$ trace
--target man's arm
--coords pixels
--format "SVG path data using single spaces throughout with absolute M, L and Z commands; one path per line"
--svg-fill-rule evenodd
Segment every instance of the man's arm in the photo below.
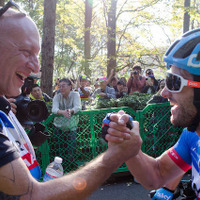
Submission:
M 90 96 L 90 91 L 89 90 L 85 90 L 85 88 L 84 87 L 80 87 L 80 89 L 83 93 L 83 95 L 84 93 L 83 98 L 86 98 Z
M 31 175 L 26 166 L 24 162 L 19 158 L 7 164 L 0 168 L 0 191 L 1 191 L 0 195 L 6 197 L 7 199 L 34 200 L 74 200 L 78 200 L 85 199 L 105 181 L 125 160 L 129 159 L 137 153 L 141 145 L 141 140 L 140 136 L 134 133 L 130 133 L 130 137 L 134 137 L 132 145 L 128 146 L 126 143 L 119 140 L 118 144 L 113 144 L 109 146 L 108 150 L 90 162 L 82 168 L 76 171 L 59 178 L 43 183 L 37 182 Z M 121 129 L 121 131 L 128 132 L 127 127 Z
M 157 189 L 161 187 L 165 186 L 176 179 L 184 174 L 185 172 L 178 167 L 171 159 L 165 151 L 160 157 L 156 159 L 145 154 L 141 151 L 140 151 L 137 156 L 133 157 L 127 161 L 126 160 L 126 164 L 130 171 L 137 180 L 138 181 L 146 188 L 151 189 Z
M 184 174 L 185 172 L 176 165 L 171 159 L 166 152 L 156 159 L 144 153 L 140 149 L 139 153 L 126 161 L 126 164 L 130 171 L 137 180 L 145 187 L 149 189 L 156 189 L 162 187 L 167 184 L 171 181 Z M 111 145 L 116 142 L 120 139 L 120 137 L 124 136 L 126 132 L 121 131 L 122 126 L 125 126 L 129 119 L 129 115 L 123 115 L 124 111 L 118 111 L 122 114 L 111 114 L 110 117 L 111 122 L 109 124 L 108 134 L 106 135 L 106 139 L 109 145 Z M 136 133 L 135 134 L 139 135 L 139 124 L 135 121 L 133 124 L 133 129 L 131 129 L 130 134 Z M 126 145 L 129 146 L 133 145 L 135 143 L 131 140 L 134 140 L 134 137 L 128 137 L 126 134 L 125 141 Z

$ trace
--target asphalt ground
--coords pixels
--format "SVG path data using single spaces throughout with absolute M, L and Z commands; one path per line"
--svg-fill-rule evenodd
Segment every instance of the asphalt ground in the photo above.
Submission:
M 112 175 L 103 185 L 98 188 L 98 190 L 93 193 L 87 200 L 150 200 L 150 198 L 148 196 L 149 191 L 139 184 L 134 182 L 134 180 L 133 176 L 128 173 L 122 173 L 119 175 Z

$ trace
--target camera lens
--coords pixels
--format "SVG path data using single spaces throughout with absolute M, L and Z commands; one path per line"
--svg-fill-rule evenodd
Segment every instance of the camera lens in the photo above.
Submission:
M 36 122 L 40 122 L 44 120 L 48 117 L 48 110 L 44 101 L 38 100 L 34 100 L 36 101 L 33 101 L 29 103 L 27 108 L 28 114 L 29 119 L 32 121 Z
M 139 74 L 137 73 L 139 72 L 135 70 L 133 73 L 135 75 Z

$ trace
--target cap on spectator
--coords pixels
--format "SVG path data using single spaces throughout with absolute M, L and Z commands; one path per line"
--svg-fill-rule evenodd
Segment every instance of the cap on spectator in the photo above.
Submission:
M 108 79 L 104 76 L 105 77 L 99 77 L 98 80 L 99 83 L 104 81 Z

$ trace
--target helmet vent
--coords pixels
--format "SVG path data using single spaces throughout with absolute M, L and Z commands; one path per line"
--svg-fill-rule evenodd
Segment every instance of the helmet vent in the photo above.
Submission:
M 189 56 L 189 54 L 190 56 L 193 50 L 196 46 L 196 45 L 200 43 L 200 37 L 197 37 L 193 39 L 184 44 L 183 46 L 178 49 L 174 55 L 175 58 L 185 58 Z
M 197 61 L 200 61 L 200 51 L 199 51 L 196 58 Z
M 180 40 L 176 40 L 178 41 L 175 41 L 165 54 L 165 56 L 169 56 L 168 55 L 171 51 L 176 45 Z

